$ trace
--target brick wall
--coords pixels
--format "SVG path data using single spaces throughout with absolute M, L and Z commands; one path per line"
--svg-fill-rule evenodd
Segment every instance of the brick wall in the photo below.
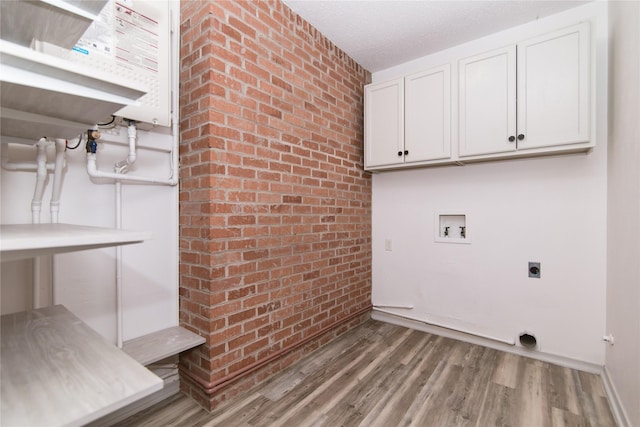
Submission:
M 363 86 L 370 81 L 370 74 L 281 2 L 277 1 L 182 1 L 181 6 L 182 38 L 181 59 L 180 308 L 180 323 L 206 337 L 207 343 L 181 357 L 182 388 L 210 409 L 228 397 L 245 390 L 366 318 L 371 302 L 371 178 L 363 170 Z

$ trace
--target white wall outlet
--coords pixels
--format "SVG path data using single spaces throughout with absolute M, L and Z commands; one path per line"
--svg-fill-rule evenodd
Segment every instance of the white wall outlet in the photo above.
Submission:
M 392 251 L 392 240 L 390 239 L 385 239 L 385 251 Z

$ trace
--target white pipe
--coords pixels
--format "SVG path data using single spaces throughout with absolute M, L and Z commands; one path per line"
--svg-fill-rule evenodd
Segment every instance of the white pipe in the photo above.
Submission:
M 403 318 L 414 321 L 420 322 L 425 324 L 442 328 L 482 338 L 510 345 L 515 347 L 515 340 L 507 340 L 482 334 L 475 332 L 473 332 L 456 327 L 454 327 L 434 322 L 433 321 L 417 319 L 387 310 L 376 308 L 374 306 L 374 310 L 379 312 L 384 313 Z
M 415 307 L 412 305 L 390 305 L 386 304 L 388 305 L 373 305 L 374 308 L 388 308 L 407 309 L 412 309 Z
M 169 181 L 172 186 L 178 184 L 179 174 L 179 143 L 180 139 L 179 118 L 179 101 L 178 96 L 179 92 L 180 60 L 171 61 L 172 70 L 171 74 L 172 78 L 172 111 L 171 115 L 172 123 L 172 138 L 171 173 Z M 172 26 L 171 24 L 172 34 L 172 56 L 174 59 L 179 58 L 180 48 L 180 15 L 179 10 L 175 10 L 176 6 L 171 11 Z
M 129 165 L 131 165 L 136 162 L 137 156 L 136 151 L 137 129 L 134 121 L 130 121 L 127 129 L 128 137 L 129 153 L 127 158 L 123 160 L 116 162 L 114 168 L 116 173 L 126 173 Z
M 172 122 L 172 141 L 171 164 L 171 173 L 170 177 L 168 181 L 168 185 L 174 186 L 178 184 L 179 174 L 179 141 L 180 137 L 179 132 L 179 126 L 177 117 L 177 113 L 171 115 L 175 117 L 173 117 Z
M 101 171 L 97 169 L 96 158 L 96 154 L 92 153 L 87 153 L 87 171 L 90 177 L 97 178 L 113 179 L 117 182 L 125 181 L 132 182 L 147 183 L 167 185 L 174 185 L 171 179 L 161 179 L 146 177 L 131 175 L 126 175 L 121 173 Z
M 118 349 L 123 347 L 123 316 L 122 273 L 122 247 L 119 245 L 116 246 L 116 336 Z M 117 181 L 115 184 L 116 229 L 122 229 L 122 201 L 121 182 Z
M 46 138 L 41 138 L 36 145 L 37 149 L 36 164 L 36 185 L 31 205 L 32 217 L 32 224 L 40 224 L 40 216 L 42 201 L 44 194 L 45 186 L 48 172 L 47 169 L 47 160 L 46 149 L 48 142 Z
M 129 154 L 127 160 L 127 164 L 131 164 L 135 163 L 137 155 L 136 154 L 136 147 L 137 131 L 136 126 L 134 121 L 130 121 L 127 130 L 128 134 L 129 150 Z
M 9 171 L 23 171 L 34 172 L 38 170 L 38 165 L 35 161 L 31 162 L 11 162 L 9 158 L 2 159 L 2 168 Z M 51 162 L 47 162 L 46 167 L 48 172 L 55 171 L 55 163 Z
M 32 308 L 35 309 L 40 308 L 41 290 L 40 286 L 41 280 L 41 258 L 37 256 L 33 258 L 32 267 Z
M 171 83 L 172 105 L 171 118 L 172 140 L 170 164 L 171 171 L 169 179 L 160 179 L 129 175 L 123 173 L 98 171 L 96 163 L 96 155 L 93 153 L 87 153 L 87 172 L 91 177 L 112 179 L 118 182 L 126 181 L 131 182 L 148 183 L 174 186 L 178 184 L 179 178 L 179 151 L 180 133 L 178 116 L 179 108 L 179 98 L 178 96 L 180 71 L 179 66 L 179 61 L 172 61 Z M 171 17 L 172 21 L 171 30 L 172 37 L 171 44 L 172 51 L 171 53 L 172 57 L 178 57 L 180 50 L 180 45 L 179 30 L 180 26 L 179 17 L 179 12 L 172 10 Z M 126 167 L 119 166 L 120 162 L 116 163 L 116 170 L 122 172 L 126 172 Z M 130 151 L 129 155 L 131 158 L 131 145 L 132 141 L 130 132 L 129 137 Z M 131 131 L 131 125 L 127 131 Z
M 37 149 L 36 162 L 36 184 L 31 205 L 32 219 L 32 224 L 40 224 L 40 219 L 41 207 L 48 173 L 47 168 L 47 158 L 46 149 L 49 144 L 46 138 L 41 138 L 36 144 Z M 32 265 L 32 308 L 36 309 L 40 307 L 41 293 L 41 261 L 39 257 L 34 257 Z
M 62 175 L 65 165 L 66 143 L 66 139 L 56 139 L 55 144 L 56 152 L 54 174 L 52 187 L 52 195 L 50 203 L 51 223 L 58 223 L 59 221 L 60 200 L 62 188 Z M 51 302 L 55 305 L 57 301 L 56 294 L 55 267 L 54 256 L 51 254 Z
M 55 166 L 54 171 L 52 195 L 50 204 L 51 220 L 52 223 L 59 223 L 59 215 L 60 201 L 62 186 L 62 174 L 65 163 L 65 159 L 66 143 L 65 139 L 56 139 L 55 145 L 56 151 Z

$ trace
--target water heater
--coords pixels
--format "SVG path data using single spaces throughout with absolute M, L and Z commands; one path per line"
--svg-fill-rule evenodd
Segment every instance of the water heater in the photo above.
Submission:
M 82 63 L 143 84 L 148 90 L 147 94 L 139 99 L 139 105 L 124 107 L 114 115 L 143 123 L 161 126 L 171 126 L 171 13 L 169 1 L 151 0 L 109 0 L 100 13 L 99 19 L 93 22 L 71 50 L 66 53 L 66 59 L 78 63 Z

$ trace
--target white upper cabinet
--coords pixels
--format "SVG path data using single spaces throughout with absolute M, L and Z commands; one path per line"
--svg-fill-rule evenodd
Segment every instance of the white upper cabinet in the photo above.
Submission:
M 478 50 L 455 48 L 435 55 L 445 64 L 389 81 L 367 85 L 365 89 L 364 133 L 365 169 L 374 171 L 410 167 L 451 164 L 461 165 L 470 162 L 583 152 L 587 152 L 595 146 L 591 118 L 594 108 L 591 89 L 594 82 L 591 38 L 588 21 L 527 39 L 502 38 L 492 42 L 478 41 Z
M 514 45 L 461 60 L 459 64 L 459 152 L 460 156 L 508 152 L 516 149 L 515 137 L 516 129 L 516 49 Z
M 461 157 L 493 154 L 589 142 L 590 122 L 589 77 L 590 61 L 589 34 L 588 23 L 582 24 L 524 41 L 512 46 L 464 59 L 459 62 L 459 153 Z
M 589 118 L 590 114 L 589 91 L 590 82 L 589 77 L 589 29 L 586 23 L 529 40 L 518 45 L 518 72 L 517 76 L 518 88 L 518 118 L 517 123 L 518 135 L 524 135 L 524 139 L 518 141 L 518 149 L 525 149 L 549 146 L 589 142 Z
M 365 168 L 372 169 L 408 165 L 418 165 L 437 160 L 450 158 L 451 152 L 450 130 L 451 126 L 451 100 L 450 65 L 446 64 L 432 69 L 388 82 L 365 86 Z
M 451 126 L 450 65 L 446 64 L 428 71 L 412 75 L 405 78 L 405 163 L 418 162 L 449 158 L 451 154 L 450 130 Z
M 404 79 L 398 79 L 393 81 L 365 86 L 364 100 L 365 104 L 364 119 L 365 155 L 365 168 L 402 163 L 404 148 Z

